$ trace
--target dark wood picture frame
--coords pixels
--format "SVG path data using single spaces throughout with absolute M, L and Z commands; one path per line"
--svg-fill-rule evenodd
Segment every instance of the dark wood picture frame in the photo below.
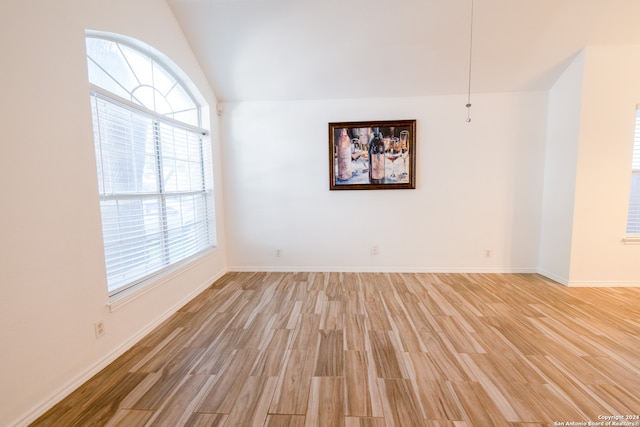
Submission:
M 389 120 L 387 121 L 362 121 L 329 123 L 329 168 L 330 190 L 362 190 L 415 189 L 416 139 L 416 120 Z

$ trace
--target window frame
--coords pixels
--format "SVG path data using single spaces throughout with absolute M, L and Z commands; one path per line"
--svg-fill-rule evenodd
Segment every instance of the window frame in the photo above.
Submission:
M 627 212 L 627 219 L 625 236 L 622 241 L 627 244 L 640 244 L 640 103 L 636 107 L 634 127 L 634 135 L 632 153 L 632 159 L 630 183 L 629 200 Z
M 158 176 L 158 185 L 157 192 L 145 193 L 138 190 L 132 193 L 107 193 L 103 185 L 99 185 L 101 220 L 103 231 L 103 247 L 105 251 L 105 264 L 107 268 L 107 285 L 110 304 L 141 289 L 153 288 L 152 284 L 170 275 L 179 268 L 192 264 L 205 253 L 216 247 L 215 215 L 210 131 L 202 126 L 203 111 L 208 111 L 208 106 L 193 95 L 193 86 L 186 75 L 179 77 L 182 72 L 167 57 L 158 58 L 158 52 L 140 42 L 121 36 L 87 31 L 86 38 L 95 38 L 126 46 L 154 62 L 175 79 L 176 83 L 190 98 L 196 107 L 198 126 L 174 118 L 169 115 L 160 113 L 116 94 L 89 81 L 94 133 L 98 179 L 103 179 L 104 174 L 99 163 L 102 158 L 101 149 L 102 139 L 97 128 L 98 100 L 113 109 L 120 109 L 147 117 L 152 123 L 153 131 L 151 137 L 146 136 L 141 144 L 147 144 L 150 137 L 157 148 L 165 143 L 161 130 L 180 130 L 186 132 L 186 136 L 198 134 L 199 156 L 193 164 L 200 163 L 200 168 L 186 174 L 190 183 L 201 174 L 200 180 L 201 188 L 194 190 L 165 190 L 162 183 L 165 170 L 162 163 L 168 160 L 158 149 L 154 167 Z M 184 227 L 178 228 L 177 234 L 169 228 L 170 219 L 165 204 L 168 198 L 180 200 L 179 221 L 182 225 L 185 212 L 182 206 L 182 197 L 192 197 L 192 203 L 199 220 L 187 225 L 192 227 L 196 250 L 185 250 L 186 256 L 179 255 L 176 260 L 166 262 L 166 253 L 175 249 L 175 244 L 161 237 L 162 266 L 145 272 L 143 276 L 137 276 L 123 284 L 113 285 L 113 279 L 109 277 L 109 261 L 107 251 L 107 237 L 104 201 L 110 198 L 122 197 L 142 202 L 142 198 L 155 197 L 160 201 L 158 211 L 159 225 L 162 234 L 174 233 L 175 240 L 186 240 L 180 233 L 184 231 Z M 140 222 L 144 223 L 146 215 L 142 210 L 138 216 Z M 143 224 L 141 237 L 143 241 L 148 238 Z M 91 61 L 87 46 L 87 64 Z M 175 148 L 175 139 L 170 144 Z M 187 243 L 189 249 L 192 243 Z M 144 244 L 137 243 L 143 248 Z

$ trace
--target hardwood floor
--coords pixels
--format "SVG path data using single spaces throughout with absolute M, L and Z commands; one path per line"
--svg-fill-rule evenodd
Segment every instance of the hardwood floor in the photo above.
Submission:
M 228 273 L 125 354 L 31 425 L 36 426 L 301 426 L 403 426 L 453 427 L 488 426 L 535 427 L 571 422 L 599 422 L 599 416 L 640 414 L 640 288 L 566 288 L 536 275 L 355 273 Z

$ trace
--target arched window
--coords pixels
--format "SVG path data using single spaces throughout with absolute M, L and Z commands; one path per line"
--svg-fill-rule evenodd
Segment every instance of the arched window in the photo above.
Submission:
M 201 114 L 203 106 L 189 89 L 190 84 L 175 65 L 151 48 L 135 40 L 101 33 L 87 32 L 86 41 L 93 123 L 108 289 L 111 297 L 122 293 L 175 265 L 184 262 L 202 251 L 215 245 L 215 241 L 210 142 L 208 130 L 202 127 Z

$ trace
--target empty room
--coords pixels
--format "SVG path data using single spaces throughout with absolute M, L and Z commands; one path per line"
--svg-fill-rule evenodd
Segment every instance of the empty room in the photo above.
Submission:
M 525 427 L 587 425 L 640 426 L 640 35 L 638 0 L 110 0 L 0 1 L 1 106 L 0 209 L 0 426 L 324 426 Z

